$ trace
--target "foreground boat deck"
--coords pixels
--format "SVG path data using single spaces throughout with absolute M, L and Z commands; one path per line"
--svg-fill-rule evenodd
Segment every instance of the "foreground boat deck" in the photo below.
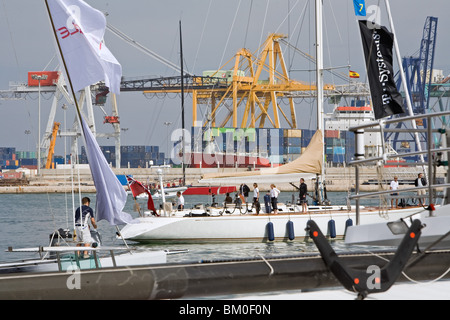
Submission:
M 327 268 L 319 254 L 306 254 L 301 256 L 266 258 L 261 257 L 249 259 L 170 264 L 116 268 L 106 268 L 102 270 L 83 270 L 78 273 L 66 272 L 58 272 L 0 275 L 0 299 L 147 299 L 205 298 L 221 295 L 230 295 L 289 290 L 307 290 L 339 287 L 339 283 Z M 434 280 L 442 274 L 444 279 L 450 279 L 450 274 L 446 273 L 450 262 L 450 251 L 437 251 L 422 255 L 415 253 L 411 256 L 411 261 L 416 261 L 405 269 L 405 275 L 416 281 Z M 394 252 L 381 252 L 339 253 L 340 258 L 347 264 L 355 268 L 366 268 L 371 265 L 376 265 L 381 268 L 393 257 Z M 402 275 L 398 282 L 406 282 L 411 280 Z

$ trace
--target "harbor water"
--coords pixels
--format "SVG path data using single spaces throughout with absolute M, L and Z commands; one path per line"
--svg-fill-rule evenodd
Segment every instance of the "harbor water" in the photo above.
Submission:
M 79 195 L 75 195 L 74 205 L 71 193 L 53 193 L 49 194 L 0 194 L 0 262 L 7 262 L 36 257 L 33 253 L 12 253 L 6 252 L 8 247 L 19 248 L 45 246 L 49 245 L 49 235 L 54 231 L 60 228 L 73 228 L 73 221 L 72 217 L 73 207 L 79 207 Z M 168 262 L 193 262 L 209 260 L 219 260 L 240 259 L 260 257 L 268 257 L 291 256 L 311 252 L 318 252 L 313 242 L 298 241 L 289 242 L 233 243 L 161 244 L 139 244 L 132 242 L 128 242 L 129 246 L 134 246 L 157 250 L 161 249 L 170 250 L 188 250 L 187 253 L 177 254 L 168 256 Z M 105 221 L 98 222 L 99 230 L 104 245 L 124 246 L 123 240 L 116 239 L 116 228 Z M 199 203 L 211 203 L 212 199 L 208 196 L 185 196 L 185 202 L 187 208 Z M 328 198 L 335 204 L 343 204 L 348 194 L 343 192 L 328 192 Z M 341 241 L 333 241 L 333 245 L 336 251 L 344 251 L 361 250 L 360 248 L 347 246 Z M 138 217 L 138 213 L 134 211 L 135 201 L 129 196 L 124 211 L 129 213 L 134 217 Z M 279 198 L 279 202 L 292 201 L 293 194 L 297 197 L 298 193 L 282 192 Z M 82 194 L 91 198 L 91 205 L 95 210 L 95 194 Z M 146 200 L 137 200 L 142 208 L 146 208 Z M 223 194 L 216 197 L 216 202 L 223 202 Z M 373 202 L 365 205 L 376 205 L 379 200 L 368 200 Z

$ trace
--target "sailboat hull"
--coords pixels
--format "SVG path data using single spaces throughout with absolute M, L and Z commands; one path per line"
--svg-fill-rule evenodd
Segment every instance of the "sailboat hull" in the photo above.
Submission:
M 261 242 L 269 242 L 268 222 L 271 222 L 273 227 L 273 237 L 274 241 L 304 240 L 309 235 L 306 229 L 307 223 L 311 218 L 317 223 L 323 232 L 329 235 L 335 233 L 337 240 L 345 237 L 347 219 L 351 219 L 355 223 L 355 212 L 350 213 L 346 210 L 306 214 L 288 213 L 273 215 L 262 214 L 258 215 L 252 214 L 226 214 L 215 216 L 171 217 L 151 217 L 139 218 L 140 224 L 127 224 L 120 232 L 125 239 L 140 242 L 163 242 L 234 242 L 238 241 Z M 360 224 L 370 224 L 382 221 L 394 221 L 420 211 L 422 208 L 409 208 L 400 210 L 390 211 L 386 219 L 381 218 L 378 211 L 362 212 L 360 216 Z M 329 220 L 334 220 L 335 230 L 329 230 Z
M 422 233 L 418 243 L 422 246 L 428 246 L 434 243 L 433 249 L 445 248 L 448 249 L 450 245 L 450 237 L 446 236 L 450 231 L 450 218 L 449 205 L 445 205 L 437 208 L 430 217 L 430 211 L 424 211 L 419 214 L 412 216 L 411 219 L 406 219 L 403 221 L 396 221 L 395 225 L 390 225 L 387 221 L 378 223 L 355 226 L 350 227 L 347 232 L 346 244 L 351 245 L 365 245 L 388 246 L 398 246 L 401 242 L 404 236 L 404 230 L 410 225 L 412 220 L 419 219 L 423 225 Z

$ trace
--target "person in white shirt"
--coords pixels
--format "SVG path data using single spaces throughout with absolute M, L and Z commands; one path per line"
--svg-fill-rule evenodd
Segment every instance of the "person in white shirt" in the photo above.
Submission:
M 259 195 L 259 189 L 257 183 L 254 183 L 253 185 L 254 189 L 253 194 L 253 202 L 252 207 L 256 207 L 255 208 L 258 215 L 260 210 Z
M 178 200 L 177 207 L 178 210 L 183 210 L 184 208 L 184 198 L 179 190 L 177 193 Z
M 394 191 L 398 190 L 399 186 L 398 177 L 396 176 L 394 176 L 394 180 L 390 182 L 390 190 Z M 392 196 L 398 196 L 398 192 L 395 192 L 390 195 Z M 395 207 L 398 208 L 398 199 L 395 199 L 396 205 Z M 393 203 L 394 199 L 391 199 L 391 208 L 393 208 Z
M 277 206 L 277 200 L 279 193 L 280 195 L 280 190 L 276 188 L 277 187 L 273 184 L 271 184 L 270 196 L 271 196 L 272 207 L 275 215 L 276 214 L 277 214 L 278 209 Z

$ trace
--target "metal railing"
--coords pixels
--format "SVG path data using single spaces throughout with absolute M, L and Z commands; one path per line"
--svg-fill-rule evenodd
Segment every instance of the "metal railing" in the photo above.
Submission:
M 433 154 L 447 152 L 450 154 L 450 148 L 432 148 L 432 133 L 446 134 L 446 129 L 432 129 L 431 118 L 450 116 L 450 111 L 437 113 L 417 115 L 391 119 L 374 122 L 350 128 L 349 131 L 355 132 L 355 153 L 356 159 L 348 164 L 355 167 L 355 194 L 349 196 L 349 200 L 355 200 L 356 204 L 356 224 L 359 225 L 360 221 L 360 199 L 365 198 L 371 198 L 388 194 L 392 194 L 393 190 L 390 190 L 360 194 L 359 166 L 363 164 L 378 162 L 386 163 L 387 159 L 397 158 L 401 158 L 409 156 L 427 155 L 427 162 L 421 162 L 415 164 L 417 165 L 428 166 L 428 184 L 424 187 L 420 187 L 401 189 L 395 190 L 395 193 L 401 193 L 417 191 L 423 189 L 428 189 L 429 204 L 433 203 L 433 190 L 440 188 L 450 188 L 450 183 L 440 184 L 432 184 L 431 177 L 433 177 Z M 399 129 L 387 129 L 383 126 L 387 124 L 392 124 L 410 121 L 414 121 L 417 119 L 427 119 L 427 129 L 408 129 L 409 133 L 427 132 L 426 146 L 426 150 L 411 152 L 388 154 L 384 154 L 380 157 L 364 158 L 364 150 L 361 150 L 361 141 L 357 139 L 364 139 L 364 129 L 370 129 L 372 133 L 377 126 L 384 142 L 384 132 L 394 131 Z M 385 150 L 384 145 L 383 141 L 383 150 Z M 425 196 L 420 197 L 425 199 Z

